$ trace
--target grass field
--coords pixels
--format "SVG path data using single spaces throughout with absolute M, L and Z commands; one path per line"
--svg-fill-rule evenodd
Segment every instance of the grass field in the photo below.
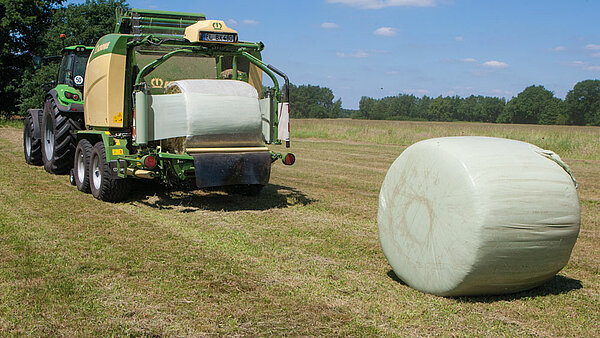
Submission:
M 0 187 L 0 335 L 67 335 L 195 336 L 200 335 L 473 335 L 600 336 L 600 127 L 514 126 L 484 124 L 330 120 L 297 120 L 293 122 L 293 151 L 298 158 L 294 167 L 274 166 L 270 184 L 257 199 L 204 192 L 169 192 L 157 187 L 137 185 L 129 201 L 117 204 L 103 203 L 77 191 L 68 181 L 68 177 L 48 175 L 42 168 L 27 166 L 23 161 L 21 131 L 13 127 L 0 128 Z M 388 167 L 407 146 L 421 139 L 449 135 L 484 135 L 521 139 L 555 151 L 570 164 L 579 183 L 582 212 L 581 232 L 569 264 L 554 279 L 539 288 L 505 297 L 441 298 L 413 290 L 396 279 L 379 247 L 376 219 L 378 192 Z

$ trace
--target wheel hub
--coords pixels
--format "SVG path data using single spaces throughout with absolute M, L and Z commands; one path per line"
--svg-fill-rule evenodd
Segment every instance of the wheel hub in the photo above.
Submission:
M 99 191 L 101 184 L 101 172 L 99 166 L 99 160 L 97 156 L 94 156 L 92 168 L 93 173 L 92 178 L 93 184 L 95 189 Z
M 51 116 L 48 113 L 46 116 L 44 135 L 44 139 L 45 157 L 48 162 L 52 161 L 53 157 L 54 147 L 54 134 L 53 121 Z
M 85 178 L 85 160 L 83 152 L 81 152 L 77 158 L 77 177 L 79 182 L 83 182 Z
M 25 140 L 25 150 L 28 157 L 31 157 L 31 151 L 32 145 L 31 136 L 31 132 L 29 129 L 26 131 Z

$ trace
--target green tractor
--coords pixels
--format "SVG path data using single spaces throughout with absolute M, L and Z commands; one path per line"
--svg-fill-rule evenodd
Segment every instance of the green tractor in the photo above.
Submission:
M 83 101 L 83 93 L 86 65 L 93 47 L 77 45 L 63 48 L 62 55 L 47 57 L 46 61 L 62 60 L 59 69 L 56 80 L 45 86 L 47 93 L 44 102 L 43 109 L 29 109 L 25 118 L 23 138 L 24 142 L 24 155 L 27 163 L 33 165 L 43 165 L 48 172 L 55 174 L 67 174 L 73 166 L 73 158 L 76 145 L 75 131 L 83 129 L 84 106 Z M 36 67 L 40 67 L 43 59 L 35 57 L 34 62 Z
M 207 20 L 203 14 L 134 9 L 126 12 L 117 12 L 117 24 L 114 33 L 103 36 L 92 50 L 81 46 L 75 47 L 74 62 L 85 56 L 88 66 L 78 67 L 64 60 L 58 82 L 66 87 L 50 91 L 43 110 L 30 110 L 24 132 L 25 159 L 30 164 L 44 164 L 47 171 L 57 174 L 71 172 L 71 181 L 80 191 L 90 193 L 97 199 L 114 202 L 127 198 L 132 180 L 145 180 L 169 185 L 256 195 L 269 181 L 272 163 L 279 159 L 286 165 L 294 164 L 296 156 L 272 151 L 266 145 L 283 144 L 289 148 L 289 81 L 286 75 L 273 66 L 263 62 L 261 55 L 264 45 L 260 42 L 238 41 L 238 32 L 229 28 L 222 20 Z M 263 73 L 273 81 L 272 90 L 263 94 Z M 279 79 L 284 79 L 285 86 L 279 87 Z

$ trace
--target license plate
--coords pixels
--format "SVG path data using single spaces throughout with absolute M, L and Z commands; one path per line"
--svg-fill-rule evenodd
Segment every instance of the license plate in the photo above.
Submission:
M 225 34 L 207 33 L 203 33 L 203 39 L 201 39 L 205 41 L 218 42 L 227 42 L 231 43 L 235 42 L 235 38 L 233 34 Z

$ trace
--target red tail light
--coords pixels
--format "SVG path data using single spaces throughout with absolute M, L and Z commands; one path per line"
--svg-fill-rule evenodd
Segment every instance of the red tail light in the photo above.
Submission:
M 288 153 L 282 160 L 285 165 L 293 165 L 295 162 L 295 155 L 291 154 L 293 153 Z
M 144 166 L 150 169 L 152 169 L 156 167 L 157 163 L 155 156 L 149 155 L 145 157 L 144 158 L 143 163 L 144 161 Z
M 73 95 L 75 95 L 69 92 L 65 92 L 64 94 L 67 99 L 73 99 Z

